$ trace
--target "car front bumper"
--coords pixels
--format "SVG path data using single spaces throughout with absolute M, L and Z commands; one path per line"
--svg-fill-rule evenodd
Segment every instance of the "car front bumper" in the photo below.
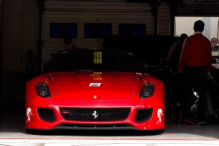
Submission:
M 160 99 L 152 99 L 154 100 L 149 99 L 136 101 L 98 101 L 100 102 L 94 101 L 69 101 L 59 100 L 51 101 L 35 99 L 30 100 L 32 101 L 27 101 L 26 106 L 26 119 L 25 128 L 28 129 L 50 130 L 59 128 L 64 129 L 122 129 L 126 129 L 149 130 L 158 130 L 165 129 L 164 102 Z M 103 120 L 99 121 L 98 118 L 94 120 L 66 120 L 60 110 L 61 108 L 65 108 L 72 109 L 70 108 L 87 109 L 91 109 L 91 115 L 94 114 L 94 107 L 98 113 L 98 109 L 131 109 L 126 119 L 118 120 Z M 50 112 L 43 112 L 47 116 L 49 120 L 42 118 L 39 113 L 39 109 L 49 109 L 49 111 L 52 111 L 53 115 L 51 117 Z M 141 121 L 135 119 L 140 110 L 146 110 L 150 108 L 153 112 L 149 115 L 146 113 L 140 113 L 140 117 Z M 144 116 L 150 116 L 149 117 L 144 120 Z

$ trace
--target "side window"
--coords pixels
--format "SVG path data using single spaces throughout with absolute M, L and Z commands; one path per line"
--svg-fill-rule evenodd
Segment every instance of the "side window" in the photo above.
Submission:
M 62 38 L 65 36 L 63 35 L 70 34 L 72 38 L 77 38 L 77 24 L 75 23 L 50 23 L 50 38 Z

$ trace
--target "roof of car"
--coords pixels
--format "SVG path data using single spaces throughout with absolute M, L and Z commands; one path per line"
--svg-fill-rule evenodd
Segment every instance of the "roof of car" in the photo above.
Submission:
M 87 48 L 80 48 L 80 49 L 66 50 L 65 50 L 58 52 L 62 54 L 65 53 L 79 51 L 87 51 L 85 50 L 92 51 L 109 51 L 118 52 L 131 53 L 130 51 L 125 50 L 111 49 L 101 49 Z

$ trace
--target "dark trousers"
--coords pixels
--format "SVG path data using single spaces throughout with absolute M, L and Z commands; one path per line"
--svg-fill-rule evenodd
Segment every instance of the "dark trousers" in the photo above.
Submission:
M 197 98 L 195 97 L 193 93 L 193 89 L 197 90 L 199 96 L 200 102 L 199 107 L 197 113 L 198 119 L 202 120 L 206 120 L 207 104 L 207 70 L 206 66 L 186 66 L 184 70 L 181 86 L 184 97 L 188 99 L 187 100 L 188 102 L 193 104 Z

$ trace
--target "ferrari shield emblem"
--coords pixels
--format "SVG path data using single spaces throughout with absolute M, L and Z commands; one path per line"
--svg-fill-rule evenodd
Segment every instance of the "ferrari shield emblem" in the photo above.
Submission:
M 95 120 L 98 116 L 98 114 L 95 110 L 92 114 L 92 115 Z

